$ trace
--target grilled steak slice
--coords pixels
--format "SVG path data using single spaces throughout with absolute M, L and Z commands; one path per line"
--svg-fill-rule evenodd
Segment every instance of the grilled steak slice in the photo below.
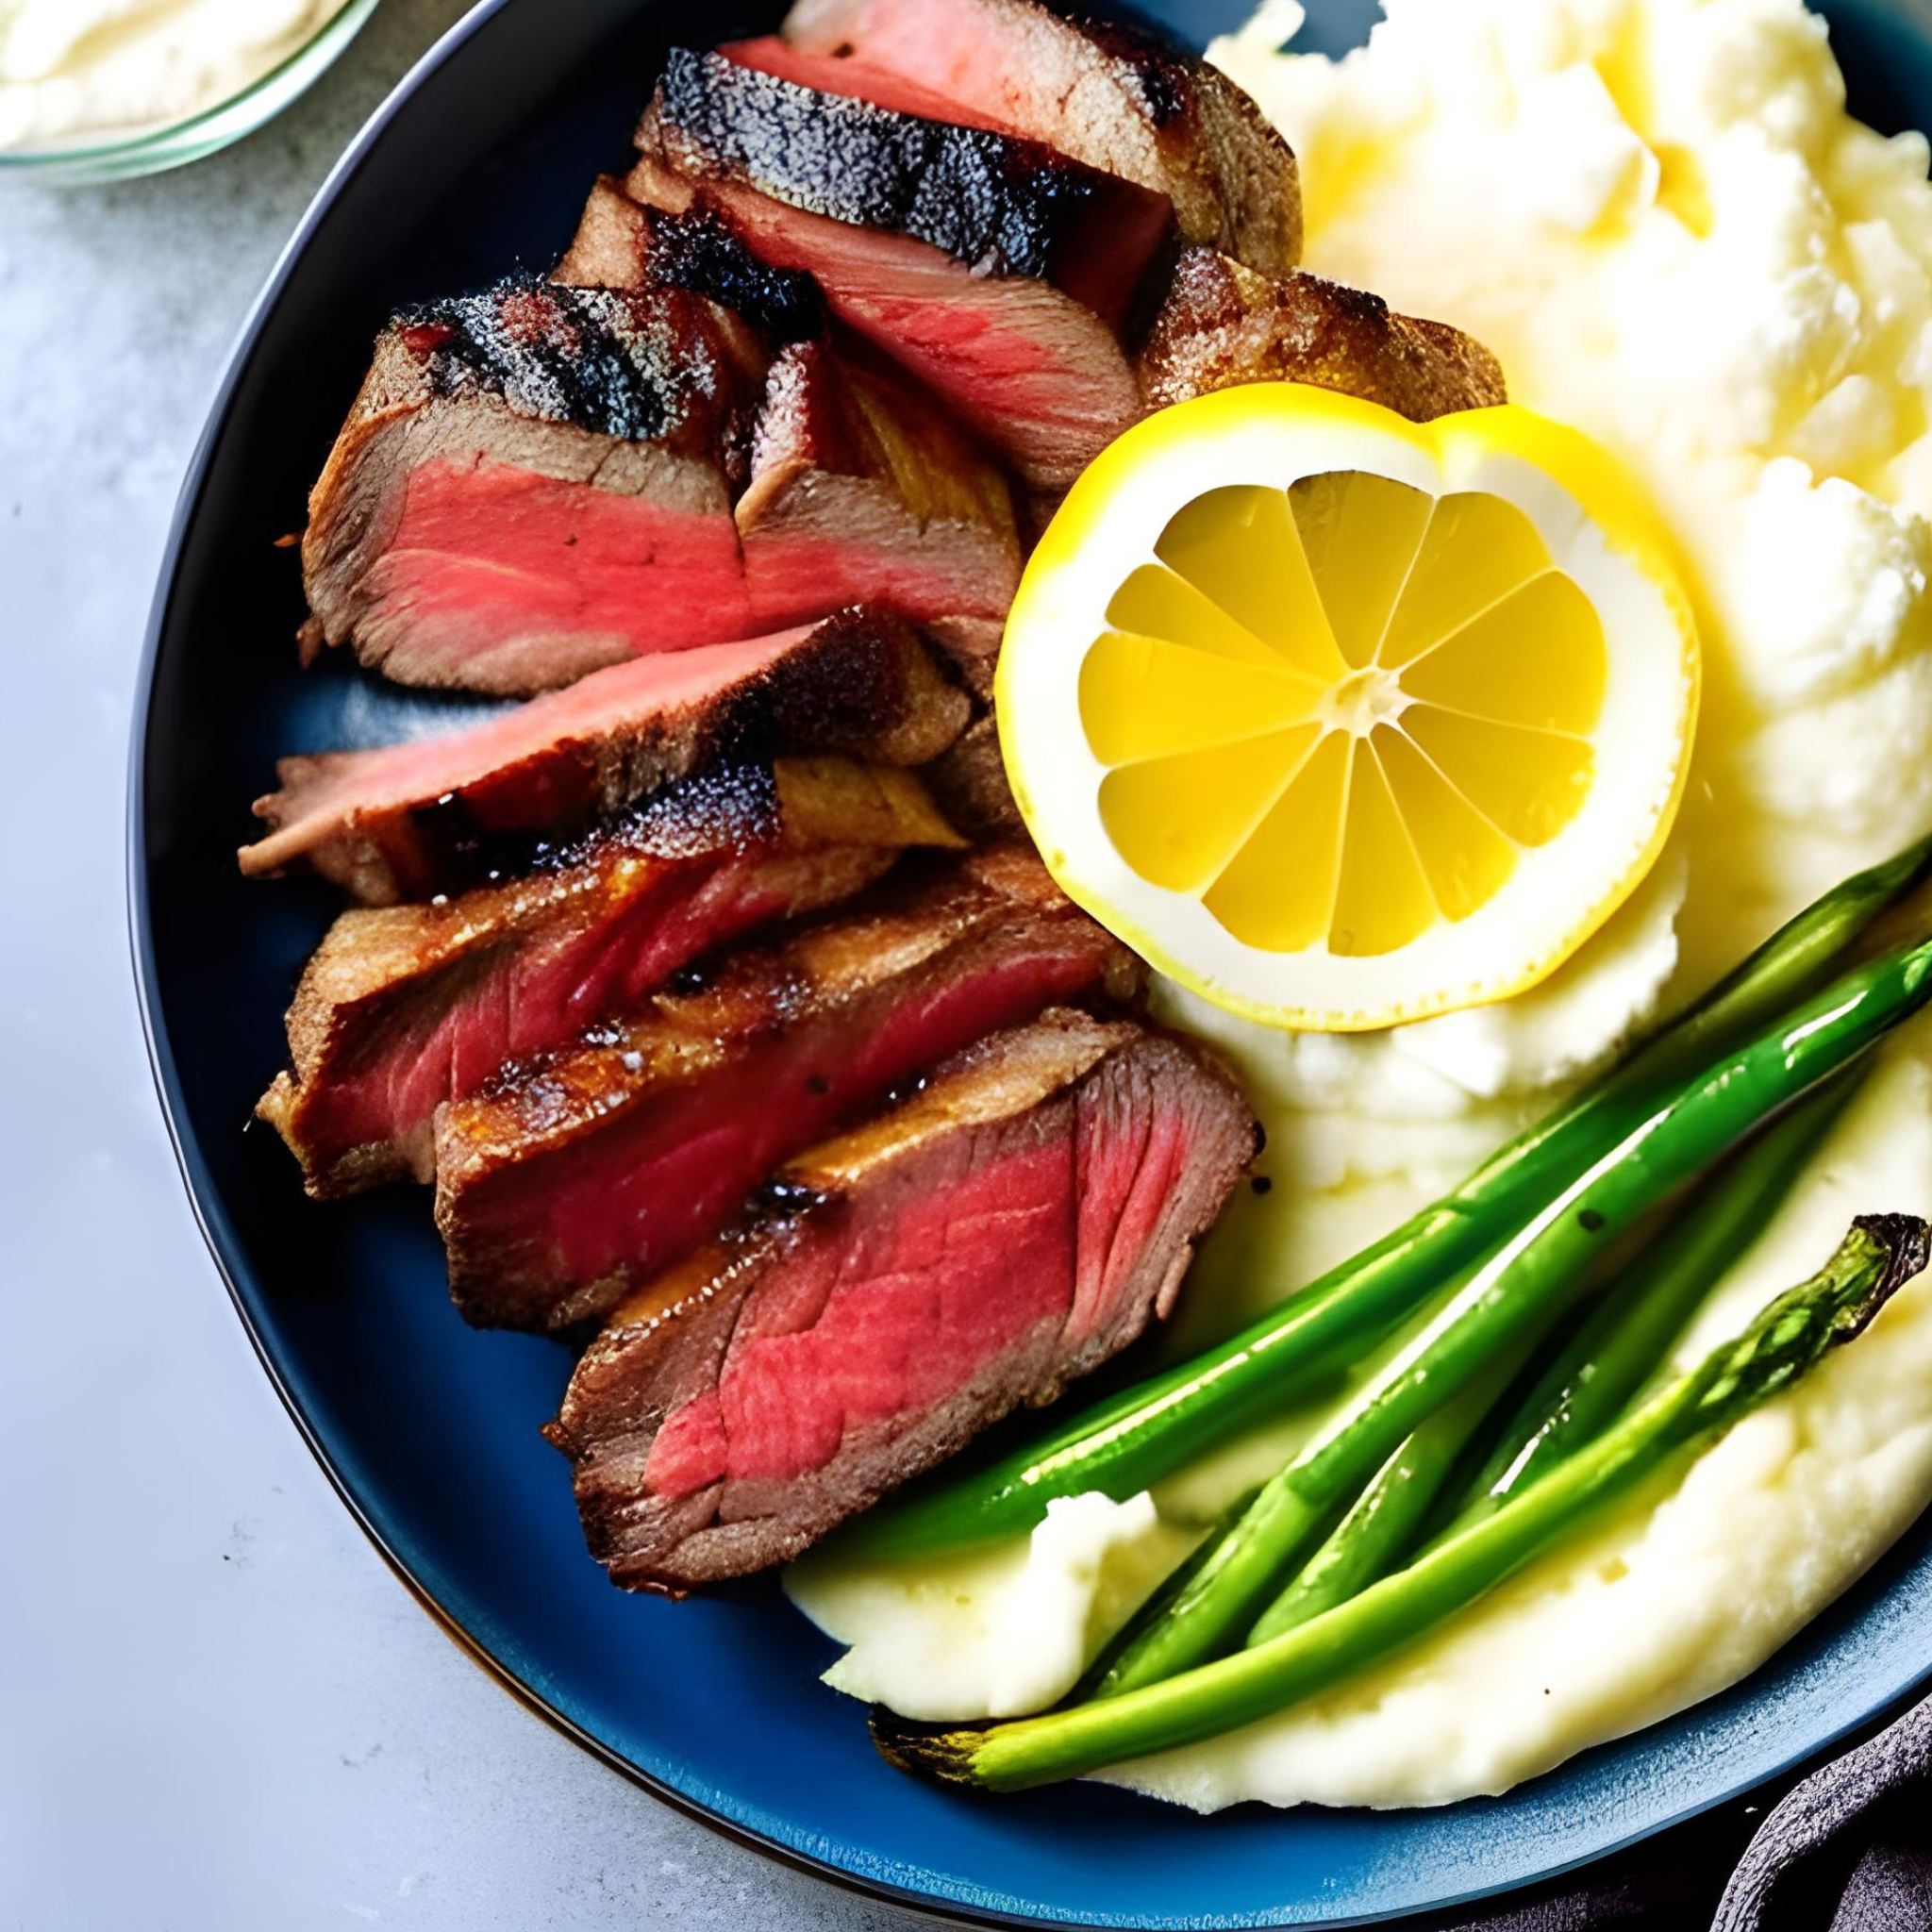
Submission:
M 258 1108 L 301 1161 L 308 1192 L 322 1199 L 403 1176 L 434 1177 L 433 1113 L 445 1101 L 473 1093 L 506 1062 L 566 1045 L 605 1016 L 627 1010 L 691 960 L 763 921 L 814 910 L 849 896 L 882 874 L 906 846 L 960 844 L 911 773 L 828 758 L 709 770 L 675 786 L 528 875 L 429 904 L 349 910 L 335 922 L 304 973 L 287 1024 L 294 1072 L 280 1074 Z
M 1044 489 L 1062 488 L 1141 411 L 1138 384 L 1116 337 L 1093 311 L 1051 285 L 1029 277 L 982 275 L 924 242 L 848 224 L 780 201 L 731 178 L 683 175 L 648 148 L 625 184 L 634 199 L 674 212 L 707 207 L 728 221 L 760 258 L 777 268 L 810 272 L 835 318 L 913 375 L 1015 466 L 1028 482 Z M 653 142 L 653 119 L 648 116 L 641 139 Z
M 1072 160 L 1043 144 L 988 129 L 938 121 L 808 85 L 734 58 L 729 48 L 706 55 L 675 48 L 667 59 L 641 144 L 688 176 L 726 178 L 791 205 L 855 225 L 925 242 L 980 274 L 1048 280 L 1118 329 L 1173 224 L 1166 196 Z
M 518 694 L 550 688 L 629 656 L 756 634 L 729 508 L 743 468 L 767 355 L 755 331 L 731 312 L 680 289 L 589 290 L 516 280 L 486 293 L 426 306 L 398 318 L 379 340 L 373 365 L 312 494 L 302 565 L 311 609 L 305 645 L 352 644 L 362 661 L 403 682 Z M 823 613 L 806 601 L 785 623 Z
M 441 1112 L 437 1128 L 437 1220 L 448 1247 L 452 1291 L 465 1316 L 481 1325 L 564 1328 L 605 1314 L 628 1288 L 707 1241 L 775 1164 L 988 1031 L 1092 991 L 1134 988 L 1139 969 L 1124 947 L 1060 896 L 1031 852 L 1011 846 L 971 855 L 891 892 L 882 901 L 728 958 L 712 982 L 697 991 L 664 992 L 583 1047 L 533 1065 Z
M 1302 213 L 1294 154 L 1247 95 L 1222 73 L 1126 26 L 1068 19 L 1033 0 L 797 0 L 782 29 L 785 40 L 800 53 L 852 62 L 855 92 L 872 94 L 871 74 L 883 71 L 988 122 L 1031 137 L 1080 161 L 1169 196 L 1184 242 L 1217 248 L 1265 273 L 1284 273 L 1299 259 Z
M 457 889 L 528 860 L 543 841 L 573 836 L 716 757 L 795 750 L 839 752 L 892 764 L 923 764 L 945 749 L 967 724 L 971 701 L 941 673 L 917 634 L 900 619 L 858 608 L 794 631 L 617 665 L 454 735 L 371 750 L 292 757 L 278 765 L 279 790 L 255 804 L 271 831 L 239 855 L 243 872 L 255 876 L 303 865 L 341 884 L 364 905 L 384 905 Z
M 1290 379 L 1372 400 L 1419 423 L 1451 411 L 1503 403 L 1507 392 L 1500 366 L 1483 344 L 1447 325 L 1395 313 L 1377 296 L 1301 271 L 1279 276 L 1261 275 L 1209 249 L 1185 251 L 1140 359 L 1149 405 L 1158 408 L 1208 391 L 1254 382 Z
M 784 57 L 785 75 L 759 63 L 759 42 L 704 54 L 673 49 L 651 108 L 648 146 L 685 175 L 725 176 L 778 200 L 857 226 L 926 242 L 982 275 L 1024 275 L 1058 287 L 1118 329 L 1174 225 L 1168 198 L 994 128 L 930 118 L 814 85 L 840 63 Z
M 778 34 L 723 43 L 714 51 L 733 62 L 819 92 L 847 96 L 896 112 L 932 121 L 1009 136 L 1022 136 L 1024 132 L 845 50 L 815 52 Z
M 756 257 L 736 231 L 714 212 L 698 207 L 681 214 L 646 207 L 631 197 L 619 178 L 604 175 L 595 182 L 571 246 L 552 274 L 561 283 L 626 291 L 675 287 L 703 297 L 761 329 L 776 343 L 815 338 L 824 328 L 824 308 L 815 280 L 805 271 L 775 269 Z
M 737 1234 L 628 1296 L 581 1360 L 548 1435 L 569 1457 L 588 1543 L 620 1586 L 678 1592 L 783 1562 L 901 1482 L 943 1459 L 1018 1405 L 1047 1403 L 1167 1313 L 1196 1241 L 1211 1225 L 1257 1146 L 1256 1122 L 1229 1074 L 1193 1044 L 1135 1025 L 1059 1011 L 975 1045 L 884 1118 L 808 1152 L 783 1170 L 775 1202 Z
M 868 601 L 886 605 L 918 620 L 1003 621 L 1019 577 L 1020 545 L 1008 487 L 1000 470 L 931 398 L 857 341 L 827 341 L 816 283 L 803 272 L 775 270 L 757 259 L 727 223 L 699 206 L 680 214 L 642 207 L 608 177 L 598 182 L 558 275 L 616 287 L 642 287 L 666 276 L 732 308 L 788 342 L 768 373 L 753 443 L 750 484 L 735 511 L 754 608 L 788 608 L 800 583 L 812 582 L 828 605 Z
M 916 619 L 1003 620 L 1019 580 L 1020 544 L 1008 488 L 1003 475 L 941 409 L 896 372 L 816 341 L 790 345 L 772 365 L 754 447 L 752 482 L 735 510 L 755 604 L 798 581 L 817 580 L 833 602 L 881 602 Z

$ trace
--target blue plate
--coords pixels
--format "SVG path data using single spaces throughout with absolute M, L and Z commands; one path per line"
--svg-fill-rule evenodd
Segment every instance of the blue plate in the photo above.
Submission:
M 1932 1536 L 1923 1526 L 1852 1596 L 1740 1690 L 1495 1801 L 1398 1815 L 1243 1807 L 1207 1821 L 1096 1786 L 981 1802 L 932 1790 L 891 1771 L 872 1753 L 861 1711 L 817 1682 L 831 1649 L 769 1589 L 679 1607 L 621 1595 L 582 1552 L 564 1463 L 535 1434 L 563 1388 L 567 1357 L 544 1341 L 468 1331 L 450 1307 L 425 1202 L 404 1190 L 323 1209 L 307 1202 L 275 1136 L 249 1124 L 252 1104 L 283 1054 L 281 1016 L 300 965 L 329 917 L 331 894 L 301 884 L 243 887 L 232 858 L 280 752 L 392 738 L 460 708 L 382 689 L 340 667 L 298 675 L 291 639 L 302 613 L 296 569 L 274 540 L 303 524 L 305 494 L 353 393 L 374 332 L 393 305 L 555 257 L 596 169 L 620 164 L 659 48 L 769 28 L 776 8 L 654 0 L 491 0 L 449 36 L 375 118 L 319 196 L 246 329 L 188 477 L 152 620 L 131 785 L 131 897 L 136 960 L 158 1084 L 204 1231 L 267 1370 L 350 1508 L 426 1606 L 542 1714 L 652 1791 L 764 1848 L 860 1890 L 983 1923 L 1208 1927 L 1350 1922 L 1470 1898 L 1553 1874 L 1713 1805 L 1790 1766 L 1885 1708 L 1932 1670 Z M 1827 8 L 1861 113 L 1887 127 L 1932 121 L 1932 35 L 1917 13 L 1867 0 Z M 1156 11 L 1196 42 L 1235 21 L 1243 0 L 1174 0 Z M 1346 46 L 1366 24 L 1361 0 L 1314 1 L 1319 43 Z

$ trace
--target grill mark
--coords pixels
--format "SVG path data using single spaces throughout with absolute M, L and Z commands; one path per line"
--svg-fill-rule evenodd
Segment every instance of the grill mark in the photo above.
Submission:
M 391 323 L 404 345 L 423 367 L 431 393 L 443 398 L 484 393 L 499 396 L 519 415 L 567 424 L 627 441 L 661 440 L 688 416 L 692 398 L 715 396 L 720 387 L 716 366 L 689 317 L 675 306 L 640 291 L 574 289 L 520 274 L 478 293 L 436 299 L 399 312 Z
M 713 55 L 673 49 L 659 84 L 660 128 L 675 143 L 676 163 L 683 172 L 742 181 L 799 208 L 853 225 L 914 237 L 987 274 L 1047 277 L 1057 243 L 1077 211 L 1094 199 L 1105 178 L 1034 141 L 900 114 L 852 97 L 821 93 Z
M 1130 74 L 1154 127 L 1167 129 L 1187 120 L 1193 103 L 1192 79 L 1185 64 L 1157 42 L 1146 29 L 1130 29 L 1104 22 L 1083 21 L 1079 30 L 1090 42 Z

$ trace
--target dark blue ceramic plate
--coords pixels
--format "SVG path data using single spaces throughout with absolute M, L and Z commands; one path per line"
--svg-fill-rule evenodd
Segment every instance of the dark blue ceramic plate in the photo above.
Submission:
M 1932 1533 L 1922 1527 L 1866 1585 L 1739 1691 L 1496 1801 L 1403 1814 L 1241 1809 L 1208 1821 L 1095 1787 L 988 1802 L 940 1794 L 891 1772 L 872 1753 L 861 1711 L 816 1681 L 832 1652 L 772 1591 L 679 1607 L 619 1594 L 582 1553 L 563 1461 L 536 1436 L 566 1377 L 565 1354 L 541 1340 L 470 1332 L 452 1310 L 425 1201 L 405 1190 L 326 1209 L 308 1204 L 274 1135 L 247 1125 L 253 1102 L 283 1054 L 281 1016 L 297 971 L 330 913 L 330 894 L 296 884 L 243 887 L 232 858 L 278 753 L 396 737 L 458 709 L 378 688 L 337 668 L 299 676 L 290 642 L 301 613 L 296 571 L 274 540 L 303 523 L 305 493 L 356 387 L 373 333 L 393 305 L 555 257 L 596 169 L 620 162 L 658 48 L 768 28 L 777 8 L 683 0 L 490 0 L 425 61 L 356 143 L 309 214 L 248 327 L 189 475 L 153 619 L 133 771 L 131 852 L 134 946 L 158 1082 L 202 1224 L 265 1365 L 345 1501 L 423 1601 L 533 1707 L 647 1789 L 763 1847 L 859 1889 L 982 1922 L 1208 1927 L 1359 1921 L 1514 1887 L 1598 1856 L 1773 1776 L 1874 1715 L 1932 1670 Z M 1887 127 L 1932 122 L 1932 30 L 1905 6 L 1842 0 L 1828 8 L 1861 113 Z M 1233 24 L 1243 0 L 1172 0 L 1155 9 L 1193 40 Z M 1364 0 L 1313 0 L 1320 43 L 1348 45 L 1365 26 Z

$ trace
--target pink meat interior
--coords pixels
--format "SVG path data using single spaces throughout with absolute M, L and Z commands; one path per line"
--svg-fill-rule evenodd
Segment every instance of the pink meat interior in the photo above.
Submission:
M 1166 195 L 1110 175 L 1092 170 L 1087 176 L 1096 193 L 1088 215 L 1063 241 L 1051 275 L 1055 283 L 1114 327 L 1121 325 L 1135 291 L 1168 232 L 1173 210 Z M 735 63 L 818 92 L 863 100 L 877 108 L 923 120 L 981 129 L 1025 141 L 1019 130 L 865 58 L 807 53 L 775 36 L 726 44 L 717 51 Z M 1024 152 L 1039 155 L 1037 144 Z
M 414 991 L 311 1101 L 303 1128 L 311 1146 L 339 1151 L 418 1135 L 442 1102 L 475 1093 L 505 1062 L 565 1045 L 599 1018 L 629 1008 L 690 959 L 783 909 L 786 881 L 764 862 L 764 853 L 749 852 L 640 862 L 622 884 L 606 889 L 598 916 L 526 939 L 515 933 L 481 958 L 464 958 Z
M 672 1083 L 613 1126 L 568 1149 L 560 1160 L 535 1159 L 500 1178 L 472 1231 L 473 1243 L 488 1241 L 485 1222 L 534 1240 L 560 1281 L 591 1284 L 618 1271 L 645 1275 L 684 1257 L 719 1228 L 774 1168 L 896 1086 L 989 1033 L 1029 1017 L 1091 985 L 1105 963 L 1105 955 L 1077 927 L 1072 941 L 1058 950 L 995 950 L 907 988 L 893 984 L 747 1043 L 694 1080 Z
M 1004 613 L 1004 603 L 990 596 L 977 553 L 958 545 L 911 555 L 898 531 L 870 542 L 863 529 L 811 538 L 753 532 L 741 545 L 735 523 L 723 509 L 701 512 L 491 464 L 474 469 L 438 458 L 411 473 L 396 540 L 376 567 L 375 580 L 386 603 L 408 613 L 418 637 L 437 636 L 457 658 L 506 660 L 529 651 L 549 664 L 562 649 L 583 667 L 784 629 L 858 603 L 878 604 L 913 619 Z
M 1121 347 L 1096 314 L 1061 292 L 1024 278 L 980 276 L 923 242 L 861 228 L 792 208 L 734 183 L 708 179 L 702 189 L 741 227 L 758 255 L 775 267 L 809 269 L 839 319 L 916 376 L 1033 475 L 1068 481 L 1140 411 L 1139 391 Z M 644 200 L 677 207 L 694 192 L 646 160 L 633 176 L 632 187 Z
M 747 636 L 756 630 L 732 520 L 724 503 L 702 509 L 535 475 L 503 464 L 468 465 L 439 458 L 412 471 L 396 536 L 376 568 L 384 597 L 472 655 L 493 654 L 525 637 L 606 640 L 605 661 Z
M 894 530 L 883 541 L 869 542 L 849 529 L 843 533 L 758 532 L 746 540 L 746 563 L 751 596 L 761 616 L 797 608 L 797 586 L 809 584 L 826 609 L 863 603 L 893 609 L 915 621 L 958 616 L 1003 619 L 1010 579 L 1003 558 L 989 564 L 985 546 L 964 541 L 912 548 Z
M 1088 1091 L 1038 1108 L 989 1159 L 862 1195 L 841 1223 L 808 1229 L 751 1290 L 735 1327 L 716 1388 L 688 1401 L 667 1417 L 649 1451 L 644 1480 L 653 1492 L 675 1499 L 719 1482 L 794 1479 L 828 1466 L 850 1439 L 883 1424 L 903 1426 L 982 1378 L 1048 1327 L 1058 1361 L 1073 1357 L 1116 1305 L 1189 1154 L 1186 1117 L 1176 1107 L 1133 1118 L 1091 1102 Z
M 817 91 L 865 100 L 880 108 L 924 119 L 1013 135 L 1020 131 L 862 58 L 805 52 L 774 34 L 726 43 L 715 51 L 737 64 Z

